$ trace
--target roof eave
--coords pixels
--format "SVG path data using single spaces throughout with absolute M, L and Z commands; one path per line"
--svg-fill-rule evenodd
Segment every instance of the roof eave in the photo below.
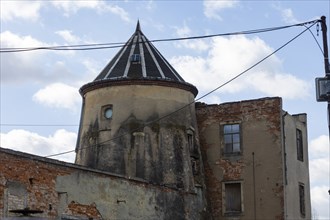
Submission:
M 182 82 L 174 81 L 170 79 L 168 80 L 160 79 L 156 77 L 148 77 L 140 79 L 134 79 L 122 77 L 117 77 L 119 78 L 104 79 L 91 82 L 86 84 L 81 87 L 79 91 L 82 96 L 89 92 L 100 88 L 112 86 L 133 85 L 155 85 L 169 87 L 177 88 L 185 90 L 190 92 L 196 97 L 198 93 L 198 89 L 193 85 L 189 83 L 185 82 Z

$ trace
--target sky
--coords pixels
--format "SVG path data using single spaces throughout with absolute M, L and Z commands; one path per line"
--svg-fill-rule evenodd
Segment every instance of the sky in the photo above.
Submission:
M 222 87 L 199 101 L 211 104 L 277 96 L 283 98 L 283 109 L 291 114 L 308 113 L 308 138 L 311 193 L 313 216 L 319 219 L 330 219 L 329 209 L 330 205 L 328 191 L 330 187 L 329 172 L 329 137 L 327 119 L 327 105 L 323 102 L 317 102 L 315 96 L 315 78 L 325 76 L 321 28 L 315 25 L 307 31 L 308 25 L 263 33 L 228 36 L 182 41 L 154 42 L 156 47 L 186 81 L 196 86 L 199 91 L 198 98 L 216 88 L 231 78 L 241 73 L 285 44 L 303 31 L 307 30 L 301 35 L 270 57 L 226 86 Z M 187 1 L 23 1 L 0 0 L 1 26 L 0 38 L 1 48 L 47 47 L 52 46 L 126 42 L 133 33 L 139 20 L 143 32 L 149 40 L 163 39 L 228 33 L 290 25 L 318 19 L 324 14 L 327 18 L 326 22 L 330 27 L 330 2 L 326 0 L 322 1 L 251 1 L 245 0 L 217 1 L 201 0 Z M 75 149 L 81 108 L 81 97 L 78 89 L 95 78 L 118 51 L 120 48 L 78 51 L 59 51 L 41 50 L 13 53 L 0 53 L 1 74 L 0 103 L 0 147 L 46 156 Z M 73 162 L 75 157 L 74 152 L 53 158 Z

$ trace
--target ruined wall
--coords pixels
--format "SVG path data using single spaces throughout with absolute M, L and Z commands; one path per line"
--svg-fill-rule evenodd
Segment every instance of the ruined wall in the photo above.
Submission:
M 189 91 L 178 88 L 154 85 L 136 85 L 132 84 L 99 88 L 87 92 L 84 96 L 84 101 L 80 132 L 79 133 L 76 163 L 81 165 L 115 173 L 129 177 L 137 177 L 161 185 L 165 185 L 182 189 L 186 191 L 195 191 L 195 182 L 201 182 L 201 160 L 196 119 L 194 105 L 188 106 L 172 115 L 173 112 L 194 101 L 194 94 Z M 111 106 L 113 114 L 111 119 L 105 119 L 104 114 L 104 106 Z M 191 131 L 191 142 L 196 150 L 189 150 L 188 131 Z M 195 162 L 191 161 L 193 155 Z
M 308 149 L 307 126 L 307 118 L 306 114 L 291 115 L 287 113 L 283 113 L 284 121 L 284 136 L 285 134 L 284 142 L 286 157 L 286 166 L 287 170 L 285 174 L 286 183 L 285 187 L 286 207 L 286 219 L 311 219 L 311 209 L 310 190 L 308 156 Z M 298 159 L 297 138 L 296 130 L 298 129 L 302 132 L 302 136 L 303 150 L 302 158 Z M 305 190 L 304 197 L 304 202 L 305 214 L 301 213 L 300 209 L 299 190 L 299 184 L 303 185 Z
M 69 218 L 78 217 L 82 219 L 201 219 L 203 215 L 204 205 L 202 198 L 202 192 L 197 187 L 194 192 L 185 192 L 168 187 L 153 185 L 141 180 L 127 179 L 123 177 L 95 170 L 84 168 L 76 165 L 1 148 L 0 149 L 0 217 L 17 216 L 9 210 L 27 208 L 44 211 L 33 216 L 51 218 L 64 217 Z
M 208 203 L 209 207 L 214 219 L 284 219 L 283 171 L 284 172 L 282 157 L 281 128 L 281 112 L 282 106 L 280 98 L 266 98 L 256 100 L 228 103 L 217 105 L 208 105 L 200 103 L 196 103 L 196 110 L 198 125 L 200 133 L 200 141 L 204 164 Z M 241 145 L 241 149 L 240 153 L 229 155 L 224 154 L 223 125 L 234 123 L 240 124 L 241 128 L 240 133 Z M 234 213 L 227 213 L 225 207 L 225 183 L 239 183 L 241 186 L 241 211 Z

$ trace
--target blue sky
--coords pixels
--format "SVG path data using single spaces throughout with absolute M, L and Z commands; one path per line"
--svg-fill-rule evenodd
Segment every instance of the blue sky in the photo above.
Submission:
M 225 33 L 288 25 L 313 20 L 325 15 L 330 27 L 329 17 L 330 5 L 329 1 L 158 1 L 13 1 L 1 0 L 1 48 L 16 47 L 32 47 L 100 43 L 126 42 L 135 30 L 136 24 L 139 18 L 142 30 L 149 40 Z M 9 148 L 44 156 L 74 149 L 80 117 L 81 99 L 78 90 L 84 84 L 93 80 L 119 49 L 85 51 L 39 51 L 15 53 L 1 53 L 1 147 Z M 329 186 L 329 140 L 327 122 L 326 103 L 316 103 L 314 78 L 324 76 L 324 66 L 322 53 L 311 33 L 308 31 L 267 60 L 238 79 L 201 100 L 207 103 L 220 103 L 280 95 L 283 99 L 283 108 L 291 114 L 308 113 L 308 132 L 312 206 L 315 215 L 320 219 L 329 219 L 329 197 L 327 193 Z M 287 42 L 306 28 L 295 27 L 278 31 L 258 34 L 222 37 L 185 41 L 159 42 L 154 44 L 186 81 L 195 85 L 199 90 L 199 97 L 217 87 L 230 78 L 238 74 Z M 310 30 L 322 47 L 322 32 L 317 37 L 317 29 L 315 25 Z M 71 153 L 56 158 L 73 162 L 75 155 Z

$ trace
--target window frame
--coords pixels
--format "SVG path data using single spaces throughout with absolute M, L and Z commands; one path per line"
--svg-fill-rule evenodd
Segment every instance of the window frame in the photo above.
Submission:
M 190 128 L 186 130 L 187 140 L 188 148 L 190 153 L 192 154 L 194 153 L 196 149 L 195 148 L 195 144 L 194 137 L 195 139 L 194 129 Z
M 234 122 L 221 123 L 220 126 L 220 135 L 222 140 L 221 143 L 222 148 L 221 146 L 222 155 L 225 156 L 231 156 L 240 155 L 243 153 L 242 142 L 242 123 L 237 121 L 232 121 Z M 228 125 L 232 126 L 234 125 L 238 125 L 238 132 L 233 132 L 225 133 L 225 126 L 230 126 Z M 224 137 L 228 136 L 229 134 L 231 138 L 231 151 L 227 151 L 226 142 L 226 138 Z M 235 142 L 236 144 L 238 143 L 239 145 L 239 151 L 234 151 L 234 146 Z M 236 142 L 234 140 L 234 135 L 238 135 L 238 142 Z
M 296 142 L 297 156 L 297 160 L 301 161 L 302 163 L 304 160 L 304 151 L 303 138 L 303 134 L 302 130 L 301 130 L 297 128 L 296 131 Z
M 223 216 L 237 216 L 242 215 L 244 211 L 243 196 L 243 181 L 226 181 L 222 183 L 222 191 L 223 195 L 222 204 L 222 208 Z M 235 184 L 239 184 L 240 189 L 239 191 L 240 209 L 239 211 L 231 210 L 226 210 L 228 209 L 227 200 L 228 192 L 226 192 L 226 185 L 232 185 Z
M 134 64 L 140 64 L 141 62 L 141 55 L 139 54 L 132 54 L 130 58 L 131 63 Z
M 306 207 L 305 186 L 303 183 L 299 183 L 298 185 L 299 197 L 299 207 L 300 215 L 303 217 L 307 216 L 306 215 Z
M 109 121 L 113 119 L 113 116 L 114 112 L 113 105 L 111 104 L 107 104 L 109 105 L 105 105 L 101 107 L 101 119 L 104 120 Z M 112 111 L 112 113 L 111 117 L 107 118 L 109 117 L 106 117 L 106 111 L 109 109 L 113 110 Z

